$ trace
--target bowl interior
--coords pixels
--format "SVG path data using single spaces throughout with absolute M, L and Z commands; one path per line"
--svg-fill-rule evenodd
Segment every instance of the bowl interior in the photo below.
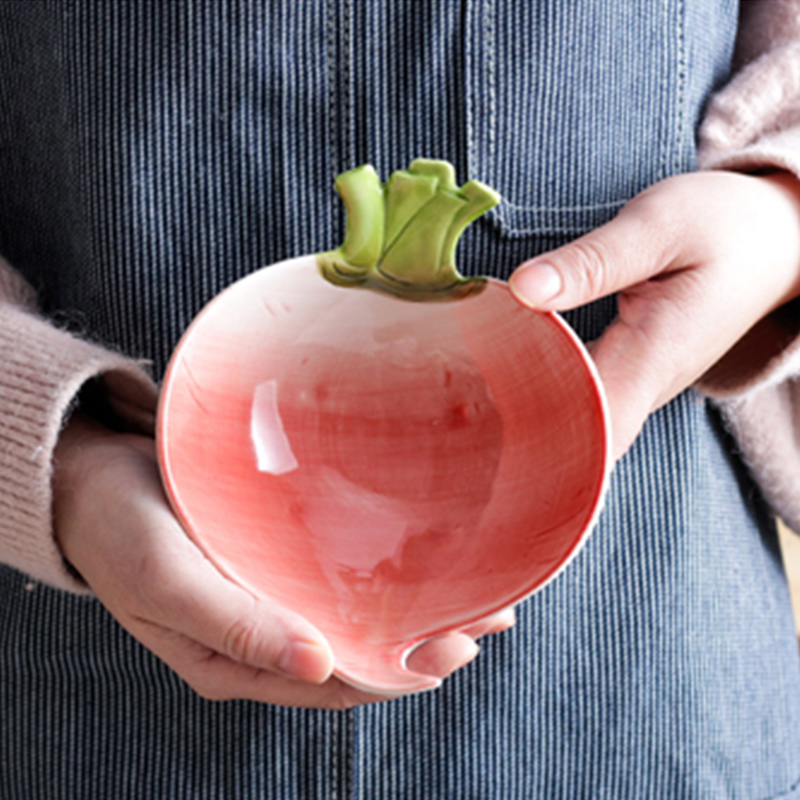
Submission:
M 608 471 L 608 429 L 602 394 L 585 352 L 561 320 L 520 307 L 505 284 L 491 280 L 483 291 L 458 301 L 421 303 L 398 299 L 378 292 L 333 286 L 320 277 L 313 257 L 281 263 L 249 276 L 222 293 L 195 320 L 175 352 L 163 387 L 158 429 L 159 456 L 167 492 L 186 530 L 222 571 L 252 591 L 298 610 L 327 635 L 335 653 L 338 674 L 355 685 L 377 691 L 399 692 L 431 687 L 435 680 L 406 671 L 403 660 L 411 648 L 433 634 L 461 627 L 518 601 L 551 579 L 576 552 L 597 514 Z

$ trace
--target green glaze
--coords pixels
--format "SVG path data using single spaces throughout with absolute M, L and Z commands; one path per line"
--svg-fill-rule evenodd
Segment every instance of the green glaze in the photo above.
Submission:
M 341 286 L 367 286 L 412 299 L 448 299 L 472 291 L 486 283 L 483 278 L 464 278 L 455 266 L 455 252 L 459 238 L 469 224 L 498 203 L 501 198 L 494 190 L 476 180 L 457 187 L 453 166 L 444 161 L 417 159 L 407 169 L 394 172 L 384 186 L 372 166 L 364 165 L 344 173 L 337 178 L 335 186 L 344 204 L 347 216 L 344 240 L 340 248 L 317 256 L 325 279 Z

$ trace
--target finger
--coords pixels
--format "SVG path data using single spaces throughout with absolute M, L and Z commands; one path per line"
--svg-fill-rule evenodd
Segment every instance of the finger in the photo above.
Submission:
M 151 624 L 142 637 L 149 649 L 177 674 L 196 692 L 206 699 L 218 701 L 233 699 L 241 699 L 292 707 L 341 709 L 386 700 L 388 696 L 361 691 L 333 677 L 319 685 L 287 678 L 272 671 L 259 669 L 233 660 L 175 632 Z
M 330 647 L 322 634 L 302 616 L 269 600 L 257 598 L 221 574 L 185 536 L 181 530 L 172 535 L 180 536 L 182 541 L 167 544 L 168 537 L 158 537 L 152 548 L 151 567 L 142 580 L 141 598 L 146 604 L 143 617 L 182 634 L 237 663 L 274 672 L 297 679 L 317 683 L 327 680 L 333 668 L 333 657 Z M 164 525 L 175 524 L 164 519 Z
M 640 431 L 650 413 L 656 408 L 656 397 L 658 389 L 647 365 L 643 370 L 640 365 L 647 356 L 642 353 L 643 343 L 630 326 L 618 320 L 609 327 L 601 338 L 593 344 L 591 351 L 606 396 L 612 437 L 612 457 L 616 461 L 627 451 Z
M 474 639 L 508 630 L 514 626 L 516 622 L 516 616 L 514 608 L 509 608 L 492 615 L 469 626 L 461 632 Z
M 122 511 L 117 510 L 103 527 L 115 531 L 113 553 L 109 556 L 119 563 L 134 565 L 135 573 L 125 572 L 121 577 L 118 568 L 107 572 L 119 576 L 115 584 L 94 587 L 125 625 L 130 620 L 149 621 L 187 637 L 239 663 L 318 683 L 327 680 L 333 668 L 333 656 L 330 647 L 322 634 L 302 616 L 268 600 L 258 598 L 222 574 L 191 541 L 176 520 L 166 500 L 154 466 L 148 458 L 139 463 L 138 485 L 140 489 L 135 498 L 121 497 Z M 105 569 L 97 578 L 105 580 Z
M 701 302 L 708 292 L 701 284 L 708 278 L 702 271 L 687 271 L 672 273 L 666 280 L 642 284 L 625 291 L 619 298 L 619 316 L 590 348 L 608 401 L 613 439 L 614 456 L 618 458 L 625 453 L 641 429 L 647 417 L 697 380 L 704 370 L 708 359 L 714 360 L 716 355 L 708 353 L 708 342 L 719 338 L 701 312 Z
M 674 241 L 670 225 L 651 223 L 658 211 L 653 200 L 638 197 L 636 202 L 624 208 L 614 220 L 562 247 L 520 265 L 510 277 L 509 284 L 513 293 L 524 305 L 541 310 L 563 310 L 579 306 L 645 280 L 669 267 L 673 259 Z
M 472 661 L 479 654 L 479 648 L 472 638 L 464 633 L 452 632 L 426 641 L 409 654 L 406 664 L 411 671 L 427 675 L 443 678 Z

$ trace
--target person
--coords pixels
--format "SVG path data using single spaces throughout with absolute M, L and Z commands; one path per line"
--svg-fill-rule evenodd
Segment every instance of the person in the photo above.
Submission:
M 800 528 L 795 378 L 799 371 L 797 306 L 800 284 L 800 4 L 791 0 L 674 0 L 633 3 L 411 3 L 111 2 L 28 3 L 0 2 L 0 252 L 0 520 L 0 798 L 482 798 L 800 798 L 800 662 L 773 514 Z M 299 616 L 248 595 L 218 573 L 183 534 L 163 495 L 152 451 L 157 382 L 182 331 L 206 301 L 238 277 L 281 258 L 328 249 L 341 239 L 342 216 L 330 182 L 343 169 L 371 161 L 383 176 L 419 155 L 443 158 L 499 190 L 504 201 L 466 234 L 458 252 L 462 272 L 507 278 L 521 303 L 561 311 L 589 344 L 607 392 L 617 460 L 603 514 L 587 545 L 560 577 L 515 610 L 432 642 L 417 654 L 413 668 L 449 678 L 436 691 L 384 701 L 337 682 L 324 636 Z

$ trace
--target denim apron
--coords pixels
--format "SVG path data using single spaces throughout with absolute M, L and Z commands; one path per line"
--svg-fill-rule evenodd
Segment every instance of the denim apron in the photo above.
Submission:
M 693 168 L 695 131 L 708 95 L 727 78 L 738 11 L 733 0 L 496 0 L 275 1 L 9 0 L 0 5 L 0 250 L 30 278 L 54 319 L 152 363 L 159 375 L 181 331 L 206 301 L 236 278 L 280 258 L 329 249 L 341 240 L 344 219 L 331 183 L 337 172 L 363 162 L 374 163 L 383 177 L 418 155 L 451 160 L 461 180 L 479 177 L 503 193 L 503 203 L 465 235 L 458 255 L 463 272 L 505 277 L 520 260 L 558 245 L 610 219 L 625 200 L 659 179 Z M 629 798 L 800 798 L 800 670 L 788 595 L 772 521 L 712 409 L 689 390 L 651 417 L 633 448 L 617 466 L 599 526 L 579 556 L 558 579 L 521 606 L 516 629 L 485 640 L 480 657 L 434 692 L 344 712 L 284 709 L 240 701 L 213 703 L 201 699 L 114 623 L 96 600 L 55 591 L 5 567 L 0 574 L 0 800 L 165 799 L 375 800 Z M 597 337 L 615 313 L 611 299 L 567 315 L 583 338 Z

